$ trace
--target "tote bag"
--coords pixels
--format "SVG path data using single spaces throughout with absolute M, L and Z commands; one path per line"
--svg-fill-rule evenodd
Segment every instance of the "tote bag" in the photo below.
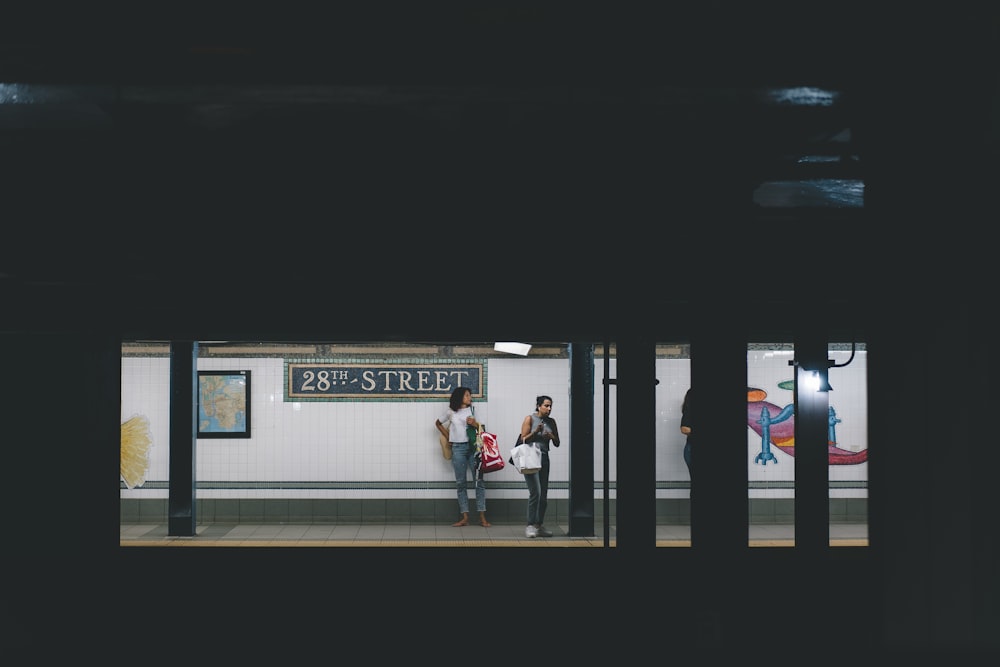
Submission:
M 450 460 L 452 457 L 452 446 L 450 441 L 448 437 L 444 435 L 439 432 L 438 435 L 443 457 L 446 460 Z
M 515 468 L 522 474 L 532 474 L 536 473 L 540 470 L 542 463 L 542 452 L 538 445 L 534 443 L 522 443 L 519 436 L 517 445 L 511 450 L 511 461 Z
M 499 448 L 496 434 L 490 433 L 484 430 L 479 435 L 481 443 L 480 448 L 480 473 L 485 474 L 501 470 L 506 466 Z

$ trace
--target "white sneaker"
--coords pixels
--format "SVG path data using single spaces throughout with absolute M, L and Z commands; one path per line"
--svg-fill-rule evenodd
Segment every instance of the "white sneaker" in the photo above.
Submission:
M 532 525 L 527 525 L 525 529 L 525 538 L 534 538 L 537 536 L 537 532 L 536 528 Z
M 539 526 L 536 530 L 536 536 L 541 537 L 552 537 L 553 535 L 552 531 L 548 530 L 543 526 Z

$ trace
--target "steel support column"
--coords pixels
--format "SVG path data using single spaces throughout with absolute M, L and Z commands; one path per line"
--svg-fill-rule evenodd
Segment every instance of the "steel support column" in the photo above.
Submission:
M 594 487 L 594 450 L 595 444 L 594 421 L 594 386 L 595 380 L 594 359 L 594 343 L 570 343 L 571 376 L 570 381 L 570 435 L 568 453 L 570 473 L 569 496 L 569 536 L 591 536 L 595 534 Z
M 196 534 L 196 508 L 195 499 L 196 475 L 197 375 L 198 343 L 190 341 L 172 341 L 171 345 L 170 372 L 169 437 L 170 445 L 169 464 L 170 480 L 168 496 L 168 533 L 172 536 L 192 536 Z

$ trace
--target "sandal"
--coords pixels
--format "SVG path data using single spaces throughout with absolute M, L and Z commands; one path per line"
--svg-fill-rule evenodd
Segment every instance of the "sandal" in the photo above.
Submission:
M 480 523 L 482 527 L 487 527 L 485 528 L 491 527 L 492 524 L 485 519 L 481 519 Z
M 452 524 L 452 527 L 458 527 L 467 526 L 468 524 L 468 520 L 464 518 L 457 522 Z

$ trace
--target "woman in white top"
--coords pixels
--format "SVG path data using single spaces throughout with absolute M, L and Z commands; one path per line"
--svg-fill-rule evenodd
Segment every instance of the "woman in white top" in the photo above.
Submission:
M 460 520 L 452 525 L 456 527 L 468 526 L 469 500 L 467 490 L 467 471 L 471 470 L 475 485 L 476 502 L 482 527 L 491 527 L 486 518 L 485 484 L 480 475 L 476 475 L 475 442 L 469 442 L 468 427 L 478 430 L 480 425 L 476 419 L 472 407 L 472 393 L 470 388 L 459 386 L 452 392 L 449 402 L 449 409 L 434 422 L 440 433 L 448 438 L 452 447 L 452 463 L 456 481 L 458 505 L 461 516 Z

